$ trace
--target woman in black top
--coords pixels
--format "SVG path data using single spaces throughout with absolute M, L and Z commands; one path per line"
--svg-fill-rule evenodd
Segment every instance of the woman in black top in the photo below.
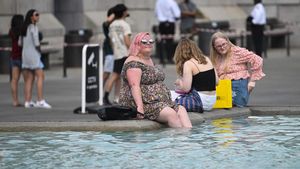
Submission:
M 218 82 L 218 77 L 212 63 L 208 57 L 204 55 L 195 42 L 184 37 L 179 43 L 177 47 L 175 52 L 174 59 L 176 66 L 176 71 L 179 77 L 175 82 L 175 91 L 171 91 L 172 97 L 174 100 L 178 96 L 183 93 L 187 93 L 194 88 L 199 94 L 201 98 L 203 105 L 203 109 L 208 111 L 212 109 L 216 101 L 216 86 Z

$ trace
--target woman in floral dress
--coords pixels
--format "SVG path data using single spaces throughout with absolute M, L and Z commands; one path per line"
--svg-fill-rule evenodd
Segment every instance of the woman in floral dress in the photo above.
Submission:
M 169 89 L 167 87 L 164 83 L 165 76 L 162 70 L 154 66 L 151 56 L 152 51 L 154 42 L 149 33 L 145 32 L 140 32 L 142 33 L 137 34 L 134 39 L 130 46 L 129 52 L 129 56 L 125 62 L 122 71 L 121 75 L 123 83 L 122 84 L 120 96 L 120 104 L 128 107 L 136 108 L 138 112 L 143 113 L 137 115 L 138 120 L 144 118 L 162 123 L 167 123 L 171 127 L 176 127 L 191 128 L 192 124 L 184 107 L 180 106 L 177 106 L 172 102 Z

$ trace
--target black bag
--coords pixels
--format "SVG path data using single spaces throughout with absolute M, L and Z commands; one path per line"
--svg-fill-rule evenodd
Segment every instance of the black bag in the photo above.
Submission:
M 97 114 L 99 118 L 105 121 L 108 120 L 128 120 L 136 118 L 137 114 L 138 114 L 137 110 L 129 107 L 118 105 L 106 105 L 108 106 L 104 106 L 97 110 Z

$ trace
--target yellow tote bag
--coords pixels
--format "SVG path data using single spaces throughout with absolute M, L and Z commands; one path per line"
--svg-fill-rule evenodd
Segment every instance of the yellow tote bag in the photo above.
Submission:
M 225 80 L 219 80 L 219 83 L 217 87 L 216 86 L 216 91 L 217 99 L 215 105 L 214 104 L 213 108 L 232 108 L 232 87 L 231 80 L 227 79 L 223 79 Z

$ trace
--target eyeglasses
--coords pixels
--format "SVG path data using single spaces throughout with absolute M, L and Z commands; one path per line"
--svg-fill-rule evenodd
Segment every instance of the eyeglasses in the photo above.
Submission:
M 217 45 L 214 47 L 218 49 L 222 49 L 226 47 L 227 47 L 228 43 L 226 42 L 224 43 L 222 43 L 221 45 Z
M 142 42 L 141 43 L 144 45 L 151 45 L 155 42 L 154 41 L 153 39 L 149 39 L 148 41 L 144 39 L 140 41 Z
M 38 17 L 39 15 L 39 13 L 36 13 L 33 15 Z

